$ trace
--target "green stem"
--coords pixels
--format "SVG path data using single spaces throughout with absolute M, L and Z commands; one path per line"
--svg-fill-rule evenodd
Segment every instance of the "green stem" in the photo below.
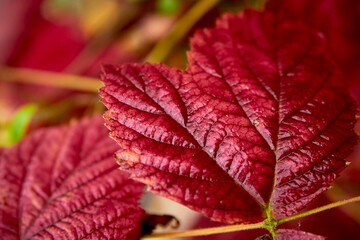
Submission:
M 266 220 L 264 221 L 266 229 L 269 231 L 272 237 L 272 239 L 276 239 L 276 232 L 275 230 L 278 223 L 273 217 L 271 213 L 270 203 L 265 208 Z
M 194 6 L 182 17 L 178 21 L 175 25 L 171 30 L 168 35 L 158 42 L 151 52 L 148 55 L 145 60 L 147 62 L 162 62 L 170 52 L 175 45 L 182 39 L 195 23 L 207 12 L 217 4 L 221 0 L 201 0 L 196 2 Z
M 15 68 L 2 66 L 0 69 L 0 79 L 4 81 L 25 83 L 45 85 L 47 86 L 64 88 L 89 92 L 98 92 L 103 85 L 98 79 L 94 78 L 79 76 L 54 72 L 30 69 L 20 68 Z
M 328 191 L 325 192 L 325 194 L 330 201 L 331 202 L 335 202 L 341 200 L 339 199 L 343 199 L 348 198 L 348 194 L 337 184 L 332 184 L 332 188 Z M 360 205 L 358 202 L 358 204 L 350 206 L 348 205 L 346 205 L 342 207 L 341 208 L 346 214 L 355 220 L 356 220 L 359 225 L 360 225 Z
M 210 228 L 199 229 L 186 231 L 182 232 L 167 233 L 163 233 L 147 235 L 143 236 L 142 239 L 164 238 L 188 237 L 198 236 L 202 236 L 215 234 L 233 232 L 243 230 L 249 230 L 254 229 L 265 228 L 264 222 L 259 222 L 261 223 L 251 224 L 242 224 L 225 226 Z
M 126 7 L 119 7 L 115 8 L 116 13 L 111 13 L 111 18 L 106 21 L 100 21 L 103 23 L 100 29 L 101 29 L 88 43 L 70 64 L 65 68 L 64 72 L 76 74 L 79 74 L 85 71 L 87 67 L 91 65 L 103 52 L 115 38 L 117 33 L 130 23 L 133 19 L 137 17 L 140 11 L 139 7 L 134 4 L 128 4 L 127 5 L 125 1 Z
M 301 218 L 317 213 L 330 209 L 341 206 L 347 204 L 355 202 L 360 201 L 360 196 L 359 196 L 345 200 L 340 201 L 333 203 L 317 208 L 313 209 L 303 213 L 298 214 L 282 219 L 281 218 L 278 222 L 278 224 L 281 224 L 290 221 L 300 218 Z
M 181 232 L 169 233 L 163 233 L 147 235 L 143 236 L 142 239 L 167 238 L 188 237 L 199 236 L 203 236 L 215 234 L 233 232 L 242 230 L 261 229 L 259 228 L 267 229 L 271 234 L 274 240 L 276 238 L 276 234 L 275 229 L 277 225 L 300 218 L 307 216 L 340 206 L 351 203 L 355 202 L 360 201 L 360 196 L 345 200 L 344 200 L 326 205 L 312 210 L 279 220 L 274 220 L 271 216 L 267 214 L 267 219 L 263 222 L 252 224 L 242 224 L 225 226 L 210 228 L 198 229 Z

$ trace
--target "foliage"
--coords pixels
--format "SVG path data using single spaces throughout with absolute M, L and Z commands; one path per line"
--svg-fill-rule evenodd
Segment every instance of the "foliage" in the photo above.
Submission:
M 217 0 L 153 1 L 82 0 L 74 1 L 42 0 L 30 1 L 20 0 L 0 2 L 0 65 L 1 130 L 0 165 L 0 236 L 7 239 L 124 239 L 186 237 L 216 234 L 237 231 L 253 229 L 258 239 L 325 239 L 308 231 L 336 239 L 358 239 L 357 206 L 347 212 L 352 225 L 337 213 L 323 217 L 309 230 L 304 223 L 296 227 L 297 219 L 360 200 L 360 196 L 337 202 L 358 194 L 360 160 L 349 156 L 358 140 L 354 130 L 358 108 L 346 89 L 349 85 L 353 95 L 360 100 L 359 69 L 360 57 L 359 4 L 351 0 L 269 0 L 265 7 L 264 0 L 248 1 Z M 176 201 L 226 225 L 179 232 L 151 233 L 156 226 L 178 225 L 178 221 L 169 215 L 159 216 L 144 212 L 139 205 L 144 185 L 138 181 L 145 183 L 148 190 Z M 322 223 L 337 218 L 340 222 L 335 229 L 320 231 Z M 351 161 L 351 167 L 327 195 L 323 194 Z M 188 45 L 187 36 L 192 36 L 186 61 L 184 52 Z M 143 61 L 165 63 L 128 64 Z M 105 123 L 110 132 L 103 127 L 104 121 L 99 115 L 104 113 Z M 149 196 L 144 196 L 142 206 L 146 206 Z M 97 79 L 103 62 L 101 77 L 103 84 Z M 107 112 L 99 101 L 98 89 Z M 336 202 L 327 204 L 326 196 Z

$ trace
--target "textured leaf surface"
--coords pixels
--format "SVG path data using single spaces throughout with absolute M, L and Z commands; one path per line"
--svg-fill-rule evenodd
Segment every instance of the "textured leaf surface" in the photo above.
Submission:
M 108 136 L 107 130 L 103 125 L 103 118 L 95 117 L 67 126 L 40 130 L 10 149 L 4 151 L 0 161 L 0 235 L 2 239 L 137 239 L 141 231 L 141 223 L 143 212 L 138 205 L 138 200 L 142 193 L 142 184 L 129 179 L 127 174 L 119 171 L 113 156 L 118 147 Z
M 360 59 L 360 1 L 348 0 L 294 0 L 290 1 L 284 0 L 269 0 L 267 4 L 267 10 L 276 12 L 279 18 L 288 19 L 300 19 L 306 22 L 312 28 L 319 30 L 325 35 L 329 49 L 337 62 L 341 68 L 342 72 L 345 76 L 344 81 L 348 86 L 354 97 L 360 102 L 360 69 L 359 71 Z
M 270 206 L 274 218 L 281 218 L 294 214 L 320 193 L 326 190 L 346 164 L 344 160 L 357 140 L 354 131 L 355 104 L 343 89 L 338 71 L 329 57 L 322 36 L 299 22 L 290 20 L 279 21 L 273 12 L 260 13 L 249 10 L 237 15 L 225 14 L 217 23 L 215 28 L 197 31 L 191 42 L 191 50 L 188 54 L 189 66 L 185 72 L 160 64 L 130 64 L 119 66 L 105 65 L 102 77 L 105 86 L 101 91 L 103 102 L 108 108 L 105 118 L 112 137 L 119 143 L 121 150 L 116 154 L 121 166 L 139 180 L 147 184 L 152 191 L 175 200 L 201 212 L 216 220 L 231 222 L 255 222 L 264 219 L 263 209 Z
M 276 231 L 277 235 L 277 240 L 325 240 L 325 237 L 301 231 L 288 229 L 280 229 Z
M 360 49 L 359 45 L 360 37 L 358 33 L 360 29 L 358 22 L 360 21 L 359 9 L 360 5 L 358 1 L 348 0 L 295 0 L 291 1 L 281 0 L 269 0 L 267 6 L 267 10 L 276 12 L 281 18 L 294 19 L 303 19 L 308 25 L 321 31 L 327 38 L 331 53 L 332 53 L 344 71 L 344 74 L 349 75 L 348 71 L 352 71 L 351 68 L 357 68 L 359 61 L 359 57 Z

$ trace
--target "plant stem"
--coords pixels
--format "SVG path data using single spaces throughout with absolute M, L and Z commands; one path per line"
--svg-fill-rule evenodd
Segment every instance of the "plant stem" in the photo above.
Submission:
M 207 12 L 217 4 L 221 0 L 200 0 L 194 4 L 194 5 L 184 16 L 179 19 L 175 25 L 171 30 L 168 35 L 158 42 L 151 52 L 148 55 L 145 60 L 147 62 L 162 62 L 170 52 L 175 45 L 182 39 L 195 23 Z
M 330 209 L 341 206 L 347 204 L 355 202 L 360 201 L 360 196 L 359 196 L 345 200 L 340 201 L 326 205 L 323 206 L 318 208 L 313 209 L 303 213 L 298 214 L 282 219 L 281 218 L 278 222 L 278 224 L 281 224 L 290 221 L 300 218 L 304 217 L 317 213 Z
M 110 13 L 103 15 L 104 14 L 97 15 L 103 17 L 97 21 L 101 23 L 101 25 L 96 33 L 92 38 L 76 57 L 72 61 L 66 68 L 64 72 L 75 74 L 79 74 L 85 71 L 100 55 L 109 45 L 115 38 L 117 33 L 130 23 L 133 19 L 137 17 L 140 11 L 139 7 L 135 4 L 127 3 L 121 3 L 126 6 L 118 6 L 121 5 L 113 1 L 108 1 L 106 4 L 114 5 Z
M 271 219 L 267 216 L 270 220 L 262 222 L 253 224 L 242 224 L 225 226 L 210 228 L 192 230 L 181 232 L 167 233 L 163 233 L 147 235 L 143 236 L 142 239 L 166 238 L 187 237 L 199 236 L 203 236 L 222 233 L 233 232 L 242 230 L 261 229 L 259 228 L 267 229 L 275 240 L 276 236 L 275 231 L 275 227 L 280 224 L 300 218 L 304 217 L 324 211 L 330 209 L 354 202 L 360 201 L 360 196 L 349 199 L 340 201 L 333 203 L 302 213 L 282 219 L 276 221 Z M 269 224 L 270 221 L 273 224 Z
M 249 230 L 254 229 L 265 228 L 264 222 L 259 222 L 261 223 L 251 224 L 242 224 L 225 226 L 210 228 L 199 229 L 186 231 L 182 232 L 167 233 L 163 233 L 147 235 L 143 236 L 142 239 L 164 238 L 165 238 L 188 237 L 209 235 L 222 233 L 233 232 L 243 230 Z
M 264 224 L 266 228 L 270 233 L 272 237 L 272 239 L 276 239 L 276 232 L 275 230 L 278 223 L 273 217 L 271 213 L 271 211 L 270 204 L 267 204 L 265 208 L 266 220 L 265 219 Z
M 344 199 L 348 197 L 348 194 L 337 184 L 332 184 L 332 188 L 328 191 L 324 192 L 327 197 L 331 202 L 335 202 L 341 199 Z M 360 225 L 360 204 L 358 203 L 354 205 L 353 206 L 345 205 L 340 208 L 348 215 L 355 220 L 356 220 L 359 225 Z
M 0 79 L 4 81 L 25 83 L 45 85 L 47 86 L 64 88 L 89 92 L 97 92 L 103 85 L 99 80 L 99 79 L 74 75 L 66 74 L 55 72 L 46 71 L 30 69 L 20 68 L 15 68 L 2 66 L 0 69 Z

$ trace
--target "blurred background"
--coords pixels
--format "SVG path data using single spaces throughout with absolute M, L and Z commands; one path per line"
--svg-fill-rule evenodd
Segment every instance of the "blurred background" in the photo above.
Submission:
M 120 64 L 130 62 L 161 62 L 183 69 L 187 66 L 186 53 L 189 49 L 189 39 L 196 28 L 212 27 L 217 19 L 224 12 L 236 13 L 247 7 L 263 10 L 266 0 L 95 0 L 0 0 L 0 147 L 7 147 L 16 143 L 25 135 L 40 127 L 63 124 L 77 118 L 104 112 L 104 108 L 99 101 L 97 90 L 101 85 L 98 81 L 102 63 Z M 329 50 L 343 71 L 345 82 L 355 99 L 360 103 L 360 0 L 274 0 L 295 17 L 303 17 L 309 25 L 323 32 L 328 39 Z M 318 214 L 287 224 L 293 228 L 327 236 L 330 239 L 360 239 L 360 204 L 353 204 Z M 148 194 L 143 200 L 143 206 L 151 213 L 175 215 L 180 221 L 180 230 L 224 225 L 209 220 L 199 214 L 168 200 Z M 352 164 L 333 185 L 332 189 L 319 197 L 309 208 L 358 195 L 360 194 L 360 149 L 357 149 L 351 158 Z M 254 239 L 267 232 L 256 230 L 236 233 L 209 236 L 205 239 Z

